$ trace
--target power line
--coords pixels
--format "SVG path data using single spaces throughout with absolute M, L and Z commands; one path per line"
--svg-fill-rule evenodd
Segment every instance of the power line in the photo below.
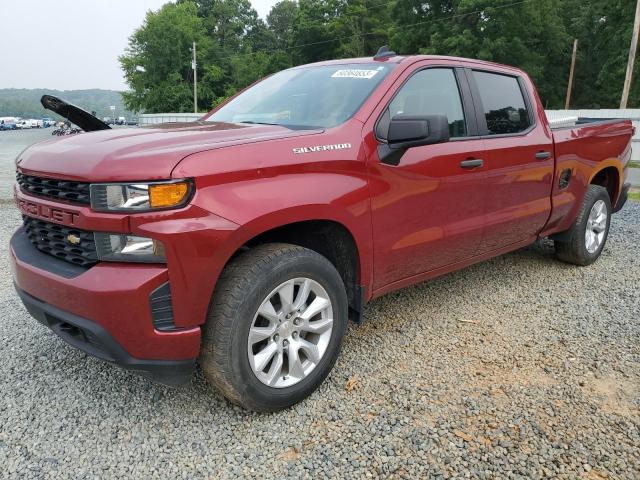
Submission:
M 528 3 L 534 2 L 539 0 L 521 0 L 516 2 L 508 4 L 488 6 L 482 9 L 477 10 L 464 13 L 455 14 L 447 17 L 441 17 L 439 18 L 411 24 L 399 26 L 393 26 L 392 29 L 399 28 L 408 28 L 425 24 L 432 23 L 436 23 L 442 21 L 471 15 L 483 13 L 489 8 L 494 9 L 503 9 Z
M 519 1 L 507 4 L 497 5 L 489 5 L 482 9 L 461 13 L 454 14 L 449 16 L 431 19 L 411 24 L 391 27 L 392 29 L 405 28 L 409 28 L 426 24 L 439 22 L 481 13 L 485 12 L 488 8 L 497 9 L 503 9 L 537 1 L 539 0 L 519 0 Z M 367 36 L 376 35 L 379 33 L 375 32 L 369 32 L 367 33 L 361 33 L 315 42 L 291 46 L 280 50 L 286 51 L 305 47 L 331 43 L 338 41 Z M 259 51 L 257 52 L 250 52 L 253 53 L 262 53 Z M 232 54 L 229 58 L 236 56 Z
M 467 12 L 462 12 L 447 16 L 404 25 L 392 26 L 391 30 L 408 28 L 460 18 L 472 15 L 484 13 L 488 9 L 500 10 L 509 8 L 524 4 L 539 1 L 537 0 L 520 0 L 509 4 L 488 5 L 481 9 Z M 366 32 L 314 42 L 311 42 L 273 50 L 259 50 L 251 52 L 242 53 L 238 53 L 217 58 L 216 60 L 225 60 L 250 55 L 257 55 L 263 53 L 272 53 L 275 51 L 290 52 L 297 49 L 311 46 L 322 45 L 349 39 L 378 35 L 378 32 Z M 365 8 L 373 8 L 386 4 L 397 3 L 398 0 L 393 0 L 381 3 Z

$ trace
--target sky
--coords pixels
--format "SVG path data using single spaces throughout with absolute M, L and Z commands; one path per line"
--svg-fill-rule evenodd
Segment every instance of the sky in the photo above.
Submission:
M 125 51 L 129 36 L 142 24 L 147 10 L 158 10 L 167 0 L 0 0 L 0 88 L 45 88 L 65 90 L 98 88 L 116 90 L 127 89 L 117 58 Z M 251 0 L 252 5 L 263 20 L 277 0 Z

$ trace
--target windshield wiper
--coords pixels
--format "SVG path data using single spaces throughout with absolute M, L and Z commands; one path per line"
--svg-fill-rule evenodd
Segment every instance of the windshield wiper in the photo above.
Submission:
M 251 124 L 262 125 L 281 126 L 286 127 L 286 125 L 280 125 L 282 124 L 264 122 L 248 121 L 242 121 L 237 123 Z
M 261 125 L 280 126 L 292 130 L 308 130 L 323 129 L 323 127 L 312 126 L 300 125 L 286 124 L 270 123 L 266 122 L 246 121 L 237 122 L 237 123 L 250 124 Z

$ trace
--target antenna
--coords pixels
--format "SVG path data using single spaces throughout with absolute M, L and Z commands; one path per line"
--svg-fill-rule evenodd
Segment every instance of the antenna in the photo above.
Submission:
M 378 51 L 374 57 L 374 60 L 379 61 L 383 61 L 390 57 L 396 56 L 395 52 L 390 50 L 388 45 L 383 45 L 385 46 L 380 47 Z

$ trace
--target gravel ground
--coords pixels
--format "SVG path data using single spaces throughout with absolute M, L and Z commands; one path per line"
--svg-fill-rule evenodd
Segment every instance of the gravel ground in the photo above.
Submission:
M 614 217 L 610 239 L 601 259 L 591 267 L 579 268 L 555 262 L 547 244 L 541 244 L 378 299 L 367 307 L 363 326 L 349 328 L 340 360 L 324 385 L 309 399 L 287 411 L 268 415 L 248 413 L 229 405 L 197 375 L 186 389 L 168 389 L 89 357 L 68 346 L 29 317 L 13 291 L 7 260 L 7 242 L 20 217 L 4 197 L 0 209 L 0 303 L 3 314 L 0 350 L 0 478 L 274 478 L 364 477 L 583 478 L 640 478 L 640 203 L 632 203 Z

